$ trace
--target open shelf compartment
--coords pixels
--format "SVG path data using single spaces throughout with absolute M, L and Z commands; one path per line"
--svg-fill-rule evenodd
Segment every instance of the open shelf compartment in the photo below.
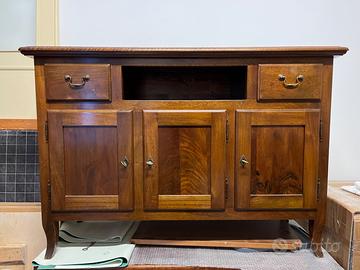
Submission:
M 246 99 L 246 88 L 247 66 L 218 67 L 195 67 L 191 66 L 187 67 L 141 67 L 125 66 L 122 69 L 123 83 L 123 99 L 126 100 L 223 100 Z

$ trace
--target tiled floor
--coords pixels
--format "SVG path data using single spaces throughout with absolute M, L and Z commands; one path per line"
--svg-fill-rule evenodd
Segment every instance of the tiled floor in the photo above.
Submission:
M 0 202 L 35 202 L 40 201 L 39 188 L 39 160 L 38 156 L 37 131 L 24 131 L 0 130 Z

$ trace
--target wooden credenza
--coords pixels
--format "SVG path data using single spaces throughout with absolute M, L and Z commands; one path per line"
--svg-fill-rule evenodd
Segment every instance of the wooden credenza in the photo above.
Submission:
M 41 170 L 41 192 L 43 225 L 47 238 L 47 258 L 53 255 L 58 233 L 58 220 L 234 220 L 305 219 L 310 221 L 313 249 L 316 255 L 321 256 L 321 235 L 325 220 L 332 69 L 334 56 L 346 53 L 347 47 L 226 48 L 172 49 L 49 47 L 24 47 L 19 50 L 25 55 L 34 55 L 35 67 Z

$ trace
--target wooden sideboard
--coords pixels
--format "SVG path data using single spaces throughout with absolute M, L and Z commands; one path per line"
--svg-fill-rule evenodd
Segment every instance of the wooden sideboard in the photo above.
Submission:
M 321 257 L 321 235 L 325 220 L 327 185 L 330 110 L 333 56 L 346 54 L 347 48 L 341 47 L 218 48 L 117 48 L 65 47 L 22 47 L 21 54 L 34 56 L 40 153 L 41 196 L 43 225 L 47 238 L 47 259 L 52 256 L 57 241 L 59 220 L 232 220 L 305 219 L 310 221 L 313 251 Z

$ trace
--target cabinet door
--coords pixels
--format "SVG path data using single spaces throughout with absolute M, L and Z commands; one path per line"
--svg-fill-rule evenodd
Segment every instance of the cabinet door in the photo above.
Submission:
M 237 111 L 236 116 L 236 186 L 235 203 L 237 208 L 315 208 L 316 204 L 317 175 L 318 167 L 319 127 L 320 120 L 318 109 L 305 111 Z
M 76 210 L 122 210 L 127 211 L 133 209 L 133 163 L 132 130 L 132 112 L 76 111 L 48 111 L 48 117 L 51 194 L 51 205 L 53 211 Z
M 144 156 L 144 208 L 148 210 L 224 210 L 224 191 L 226 156 L 226 111 L 144 111 L 144 145 L 145 149 Z

